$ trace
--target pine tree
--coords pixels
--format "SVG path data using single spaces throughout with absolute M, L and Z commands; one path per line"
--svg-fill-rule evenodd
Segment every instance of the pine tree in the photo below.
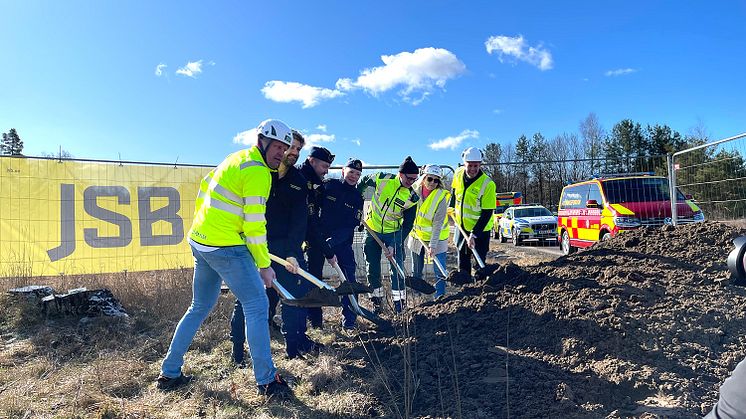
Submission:
M 0 154 L 5 155 L 13 155 L 15 156 L 22 155 L 23 146 L 23 142 L 18 135 L 15 129 L 13 128 L 7 133 L 3 133 L 2 138 L 2 143 L 0 143 Z

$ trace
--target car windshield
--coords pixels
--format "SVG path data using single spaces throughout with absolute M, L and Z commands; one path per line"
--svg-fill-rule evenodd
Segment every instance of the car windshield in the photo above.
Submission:
M 547 209 L 542 207 L 540 208 L 528 208 L 516 209 L 514 214 L 515 218 L 534 217 L 548 216 L 552 216 L 551 212 Z
M 510 206 L 511 205 L 501 205 L 503 206 L 498 206 L 496 207 L 494 212 L 498 214 L 501 214 L 505 212 Z
M 602 182 L 604 193 L 609 203 L 641 202 L 662 201 L 670 201 L 669 187 L 667 179 L 661 178 L 630 178 L 626 179 L 609 180 Z M 678 191 L 678 200 L 684 200 L 684 196 Z

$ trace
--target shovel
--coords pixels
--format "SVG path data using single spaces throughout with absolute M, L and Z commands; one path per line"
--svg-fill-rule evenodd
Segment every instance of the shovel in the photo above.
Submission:
M 432 259 L 434 263 L 444 277 L 447 277 L 448 275 L 445 268 L 441 263 L 436 257 L 433 257 Z M 427 249 L 428 245 L 420 238 L 416 237 L 418 241 L 422 244 L 423 248 L 423 249 Z
M 405 285 L 419 292 L 426 294 L 433 294 L 435 291 L 435 287 L 420 278 L 418 278 L 411 276 L 406 276 L 403 270 L 396 261 L 393 256 L 388 256 L 387 258 L 391 264 L 395 267 L 399 276 L 405 280 Z M 384 252 L 388 254 L 388 249 L 375 232 L 363 221 L 363 224 L 368 232 L 379 245 Z
M 298 268 L 298 274 L 302 277 L 318 287 L 313 289 L 307 293 L 302 298 L 296 299 L 294 303 L 290 300 L 289 305 L 305 307 L 341 306 L 340 300 L 332 287 L 302 269 Z M 289 263 L 286 260 L 272 254 L 268 254 L 271 260 L 287 268 Z
M 388 329 L 392 328 L 392 324 L 388 321 L 381 318 L 374 313 L 359 305 L 355 295 L 349 295 L 350 306 L 356 314 L 375 324 L 382 329 Z M 339 276 L 341 281 L 348 282 L 344 274 L 339 265 L 335 263 L 332 266 L 336 271 Z
M 492 265 L 487 267 L 481 257 L 476 250 L 469 247 L 477 262 L 479 266 L 474 275 L 476 279 L 484 279 L 488 277 L 497 269 L 497 265 Z M 466 242 L 469 236 L 464 230 L 453 214 L 447 214 L 449 215 L 460 232 L 464 236 L 464 240 L 462 242 L 462 246 L 469 246 Z

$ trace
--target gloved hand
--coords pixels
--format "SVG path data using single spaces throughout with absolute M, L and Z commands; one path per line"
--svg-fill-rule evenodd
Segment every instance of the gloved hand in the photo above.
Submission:
M 359 232 L 363 232 L 365 229 L 364 225 L 362 224 L 361 224 L 357 226 L 356 230 Z
M 469 248 L 474 249 L 475 247 L 475 237 L 473 232 L 469 235 L 467 245 L 468 243 Z
M 289 263 L 286 266 L 287 271 L 293 274 L 298 274 L 299 265 L 297 259 L 291 256 L 292 257 L 287 257 L 286 260 Z
M 454 216 L 455 216 L 455 208 L 451 207 L 448 207 L 447 210 L 447 215 Z

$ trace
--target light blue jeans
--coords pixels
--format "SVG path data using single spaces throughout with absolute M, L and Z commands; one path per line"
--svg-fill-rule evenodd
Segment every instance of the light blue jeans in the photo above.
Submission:
M 197 331 L 214 307 L 220 294 L 221 280 L 225 282 L 242 305 L 246 323 L 246 334 L 256 382 L 259 386 L 274 381 L 276 370 L 271 357 L 270 340 L 268 324 L 268 299 L 266 295 L 264 285 L 254 260 L 246 246 L 229 246 L 210 252 L 201 252 L 191 247 L 194 258 L 193 297 L 192 303 L 178 324 L 167 354 L 163 362 L 161 371 L 163 376 L 175 378 L 180 376 L 183 358 Z
M 413 258 L 413 275 L 416 277 L 421 277 L 424 269 L 424 259 L 427 251 L 426 248 L 422 247 L 419 254 L 412 252 Z M 445 277 L 434 263 L 432 264 L 436 281 L 435 285 L 436 291 L 433 298 L 437 298 L 445 294 L 446 288 Z M 434 256 L 445 269 L 446 263 L 446 252 L 442 252 Z

